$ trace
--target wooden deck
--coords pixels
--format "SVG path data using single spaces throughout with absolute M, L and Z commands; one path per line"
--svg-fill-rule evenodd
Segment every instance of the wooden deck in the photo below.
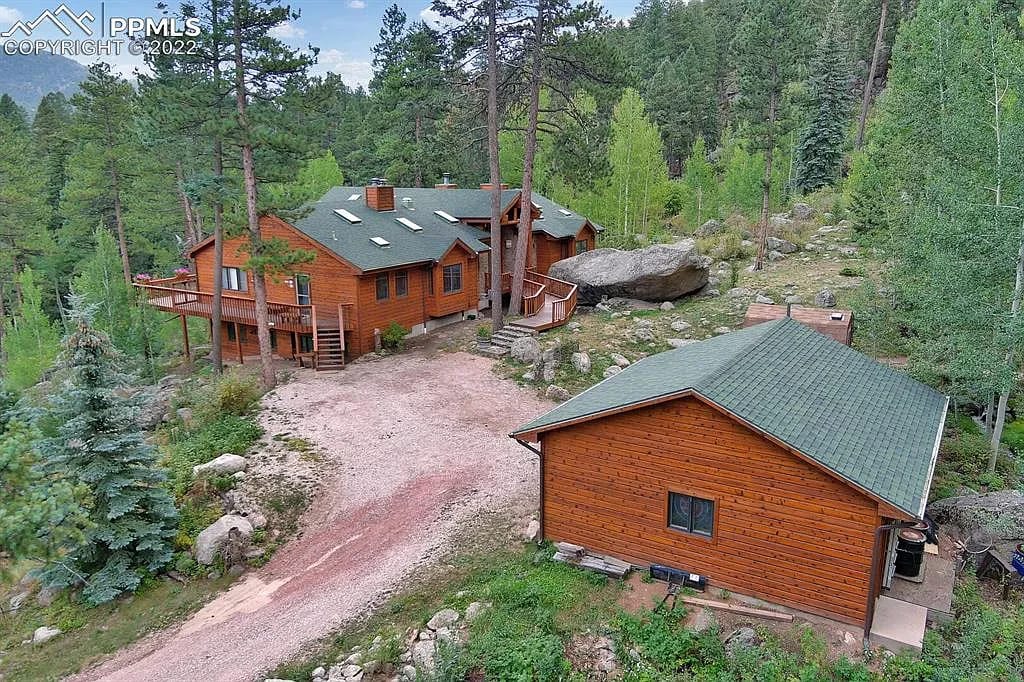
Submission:
M 563 325 L 572 317 L 577 305 L 577 285 L 544 275 L 534 271 L 528 271 L 524 283 L 522 310 L 523 317 L 515 321 L 515 325 L 541 331 Z M 511 273 L 503 273 L 503 289 L 506 282 L 511 282 Z

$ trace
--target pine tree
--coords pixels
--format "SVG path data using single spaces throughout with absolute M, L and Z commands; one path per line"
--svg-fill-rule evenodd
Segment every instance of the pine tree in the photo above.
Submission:
M 789 119 L 788 110 L 787 86 L 796 75 L 806 43 L 806 33 L 810 23 L 803 0 L 747 0 L 745 18 L 738 28 L 733 43 L 739 89 L 737 113 L 747 126 L 744 132 L 754 149 L 764 153 L 764 166 L 761 191 L 762 199 L 758 231 L 758 247 L 754 270 L 763 269 L 767 255 L 768 218 L 773 186 L 773 165 L 775 149 L 786 130 Z
M 46 178 L 46 197 L 51 213 L 50 227 L 52 232 L 56 232 L 60 224 L 59 210 L 61 193 L 67 179 L 67 159 L 71 149 L 71 139 L 69 133 L 72 121 L 72 110 L 70 104 L 64 94 L 60 92 L 47 93 L 41 100 L 32 123 L 32 129 L 36 147 L 43 158 Z
M 8 94 L 4 93 L 0 98 L 0 121 L 3 121 L 12 126 L 17 130 L 24 132 L 28 127 L 28 119 L 25 110 L 16 103 Z
M 45 372 L 53 363 L 60 347 L 60 337 L 56 328 L 43 310 L 41 293 L 31 268 L 25 267 L 18 277 L 22 300 L 15 315 L 3 321 L 3 354 L 2 371 L 5 389 L 17 392 L 36 384 Z
M 52 397 L 48 420 L 56 425 L 54 433 L 40 444 L 44 472 L 80 481 L 89 491 L 88 515 L 91 525 L 80 543 L 67 543 L 63 556 L 51 562 L 40 575 L 46 585 L 59 588 L 83 584 L 82 597 L 90 604 L 102 604 L 138 587 L 144 574 L 161 570 L 172 557 L 172 540 L 176 531 L 177 514 L 171 496 L 163 484 L 166 475 L 156 466 L 155 454 L 138 425 L 134 405 L 118 391 L 127 383 L 118 368 L 122 361 L 106 335 L 92 327 L 86 308 L 79 297 L 72 297 L 74 330 L 65 338 L 60 367 L 67 375 L 61 389 Z
M 20 560 L 45 561 L 54 557 L 60 547 L 80 543 L 86 523 L 81 504 L 85 491 L 81 485 L 41 472 L 39 465 L 39 456 L 35 446 L 38 435 L 33 429 L 17 421 L 9 421 L 0 432 L 0 551 L 5 557 L 5 561 L 0 563 L 0 576 L 5 564 L 17 564 Z
M 131 283 L 131 269 L 124 203 L 124 192 L 137 160 L 138 147 L 131 130 L 132 119 L 136 112 L 136 94 L 130 83 L 111 71 L 110 64 L 99 62 L 89 67 L 89 77 L 81 84 L 81 91 L 71 98 L 76 110 L 71 135 L 76 147 L 68 159 L 69 179 L 64 192 L 61 211 L 66 221 L 62 244 L 78 251 L 82 242 L 92 232 L 98 217 L 117 237 L 124 282 Z
M 708 159 L 704 137 L 698 137 L 694 143 L 690 155 L 686 160 L 682 184 L 685 190 L 685 196 L 681 213 L 689 225 L 697 227 L 709 219 L 718 215 L 719 192 L 715 169 Z
M 841 14 L 837 3 L 833 8 L 825 29 L 817 45 L 811 64 L 809 84 L 811 120 L 801 133 L 796 152 L 796 172 L 794 186 L 802 192 L 811 192 L 834 182 L 839 172 L 852 100 L 850 92 L 851 80 L 843 40 L 846 28 L 840 23 Z

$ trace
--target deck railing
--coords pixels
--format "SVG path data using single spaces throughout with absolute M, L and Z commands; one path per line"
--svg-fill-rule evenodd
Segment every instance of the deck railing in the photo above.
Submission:
M 213 294 L 196 290 L 185 280 L 176 279 L 170 286 L 150 283 L 137 283 L 136 286 L 145 290 L 151 304 L 168 312 L 208 318 L 212 316 Z M 311 305 L 303 305 L 275 302 L 268 302 L 267 307 L 270 325 L 276 329 L 308 333 L 315 328 L 315 307 Z M 254 299 L 223 293 L 222 297 L 221 310 L 222 320 L 249 325 L 256 325 L 256 308 Z
M 528 276 L 543 285 L 552 304 L 552 320 L 555 325 L 563 323 L 571 317 L 577 307 L 578 297 L 578 288 L 576 284 L 553 278 L 534 271 L 529 271 Z
M 541 309 L 545 302 L 545 286 L 535 280 L 525 279 L 523 286 L 523 295 L 522 302 L 523 316 L 528 317 L 537 314 Z

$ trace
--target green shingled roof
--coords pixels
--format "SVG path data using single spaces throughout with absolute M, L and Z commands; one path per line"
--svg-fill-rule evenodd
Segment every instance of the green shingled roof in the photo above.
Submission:
M 560 424 L 691 390 L 821 464 L 832 472 L 915 517 L 923 516 L 948 398 L 903 373 L 894 370 L 790 318 L 783 318 L 661 353 L 638 362 L 516 430 L 512 436 L 555 427 Z
M 587 218 L 577 213 L 572 212 L 541 195 L 532 192 L 532 202 L 541 209 L 541 218 L 533 222 L 533 229 L 547 234 L 556 238 L 564 238 L 576 236 L 587 222 Z M 603 231 L 601 227 L 591 223 L 599 231 Z

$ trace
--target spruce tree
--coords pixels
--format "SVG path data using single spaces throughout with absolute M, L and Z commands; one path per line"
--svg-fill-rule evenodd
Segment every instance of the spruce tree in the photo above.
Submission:
M 59 210 L 61 192 L 67 179 L 67 159 L 71 149 L 71 141 L 69 133 L 72 119 L 72 110 L 70 104 L 64 94 L 60 92 L 47 93 L 41 100 L 32 123 L 32 131 L 38 153 L 42 156 L 46 181 L 46 199 L 51 211 L 50 224 L 51 230 L 55 232 L 60 224 Z
M 171 496 L 163 484 L 166 476 L 156 465 L 155 453 L 138 425 L 135 405 L 120 392 L 128 380 L 119 370 L 123 360 L 111 344 L 108 336 L 92 327 L 90 312 L 79 297 L 73 296 L 71 318 L 75 328 L 65 339 L 59 367 L 66 375 L 60 390 L 53 395 L 47 420 L 55 425 L 54 432 L 40 444 L 44 472 L 80 481 L 90 491 L 87 511 L 91 526 L 80 543 L 68 543 L 62 556 L 45 567 L 41 577 L 46 585 L 59 588 L 83 584 L 83 599 L 90 604 L 102 604 L 138 587 L 144 574 L 158 571 L 170 561 L 178 516 Z
M 817 45 L 811 64 L 811 73 L 808 83 L 811 117 L 809 124 L 801 133 L 796 152 L 796 172 L 794 184 L 801 192 L 810 192 L 831 184 L 836 180 L 841 163 L 852 98 L 850 92 L 851 78 L 843 42 L 845 30 L 840 21 L 838 3 L 833 8 L 823 33 Z

